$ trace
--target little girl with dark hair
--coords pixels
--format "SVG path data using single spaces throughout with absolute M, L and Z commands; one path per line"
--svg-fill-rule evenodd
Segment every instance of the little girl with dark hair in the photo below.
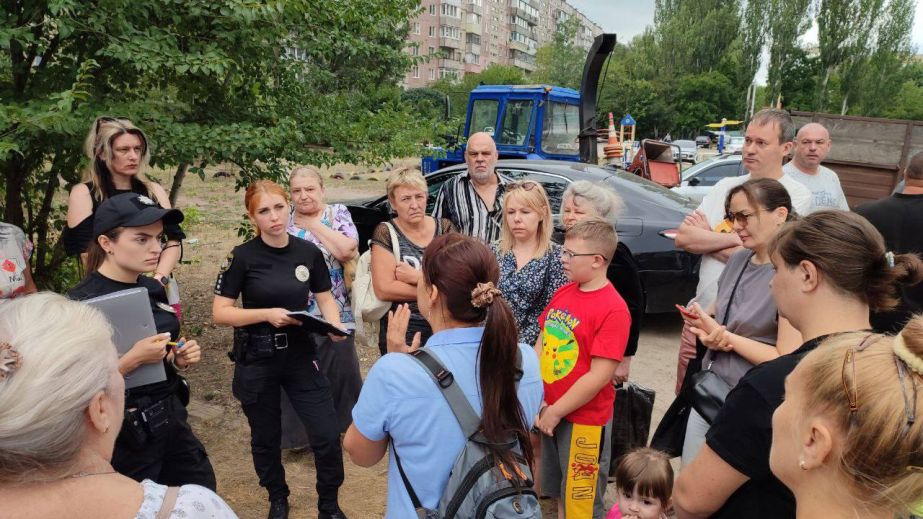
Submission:
M 621 458 L 615 471 L 618 494 L 617 502 L 607 515 L 605 519 L 664 519 L 671 506 L 671 498 L 674 475 L 669 459 L 666 454 L 651 448 L 641 448 L 630 452 Z

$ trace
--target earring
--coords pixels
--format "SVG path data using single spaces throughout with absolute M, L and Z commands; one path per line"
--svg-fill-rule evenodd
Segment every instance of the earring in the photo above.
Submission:
M 109 255 L 113 255 L 114 253 L 115 252 L 111 250 L 107 250 L 106 253 Z
M 801 470 L 807 470 L 806 463 L 806 462 L 803 456 L 799 458 L 799 466 Z

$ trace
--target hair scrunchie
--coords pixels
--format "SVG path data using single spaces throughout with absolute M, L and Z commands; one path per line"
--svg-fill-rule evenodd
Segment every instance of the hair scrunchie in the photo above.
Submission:
M 21 366 L 21 356 L 15 348 L 10 344 L 6 342 L 0 342 L 0 381 L 1 381 L 10 376 Z
M 892 347 L 895 355 L 901 360 L 913 371 L 920 375 L 923 375 L 923 358 L 917 355 L 907 348 L 905 341 L 900 333 L 893 338 Z
M 501 291 L 494 286 L 493 282 L 488 282 L 486 283 L 478 283 L 471 293 L 471 303 L 473 307 L 480 308 L 491 305 L 496 297 L 498 297 L 502 295 Z

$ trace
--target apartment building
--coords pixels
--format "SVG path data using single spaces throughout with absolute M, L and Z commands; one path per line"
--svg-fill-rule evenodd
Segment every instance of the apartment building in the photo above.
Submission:
M 601 28 L 564 0 L 422 0 L 422 15 L 411 23 L 407 52 L 414 56 L 434 56 L 427 61 L 414 66 L 406 74 L 402 83 L 405 88 L 423 87 L 443 78 L 459 79 L 466 73 L 478 73 L 491 64 L 513 65 L 529 73 L 535 69 L 535 56 L 537 48 L 553 38 L 558 24 L 575 17 L 580 20 L 576 43 L 588 49 L 595 37 L 602 32 Z

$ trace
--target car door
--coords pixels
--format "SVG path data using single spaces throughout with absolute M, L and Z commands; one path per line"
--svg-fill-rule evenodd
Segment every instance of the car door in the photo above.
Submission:
M 700 202 L 704 197 L 718 181 L 724 178 L 740 176 L 741 172 L 741 162 L 734 161 L 718 163 L 711 167 L 704 169 L 691 177 L 686 182 L 688 191 L 684 194 Z

